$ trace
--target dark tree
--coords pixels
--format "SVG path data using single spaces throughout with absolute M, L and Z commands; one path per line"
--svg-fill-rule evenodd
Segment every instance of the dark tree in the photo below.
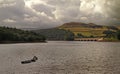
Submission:
M 120 30 L 117 31 L 117 37 L 119 41 L 120 39 Z
M 5 42 L 38 42 L 45 41 L 46 40 L 45 36 L 38 34 L 34 32 L 28 31 L 24 31 L 19 29 L 6 27 L 0 27 L 0 43 Z
M 79 38 L 83 38 L 84 37 L 81 33 L 77 33 L 77 37 Z
M 107 38 L 114 37 L 116 32 L 109 30 L 107 30 L 102 33 L 107 35 L 106 36 Z
M 61 29 L 53 28 L 54 29 L 49 29 L 37 30 L 33 31 L 39 34 L 44 35 L 47 39 L 48 40 L 74 40 L 74 33 L 72 33 L 72 32 L 68 30 L 69 31 Z

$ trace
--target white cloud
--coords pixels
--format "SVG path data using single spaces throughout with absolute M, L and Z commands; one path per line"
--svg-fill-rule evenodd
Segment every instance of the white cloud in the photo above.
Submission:
M 81 20 L 87 20 L 89 18 L 85 17 L 81 17 Z
M 6 7 L 10 7 L 15 5 L 17 3 L 12 3 L 10 4 L 1 4 L 0 8 Z
M 3 21 L 3 22 L 8 23 L 15 23 L 16 21 L 12 19 L 6 19 L 4 20 Z
M 39 21 L 39 18 L 37 17 L 30 17 L 28 18 L 24 18 L 24 21 L 31 22 L 35 22 Z

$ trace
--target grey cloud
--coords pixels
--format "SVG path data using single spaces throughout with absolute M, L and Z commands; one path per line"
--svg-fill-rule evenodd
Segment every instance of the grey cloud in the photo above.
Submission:
M 76 5 L 77 7 L 80 3 L 80 0 L 58 0 L 60 1 L 56 0 L 45 0 L 48 4 L 56 6 L 60 6 L 61 8 L 61 5 L 64 9 L 64 7 L 68 7 L 70 5 L 71 6 Z
M 119 4 L 120 6 L 120 1 L 118 0 L 81 0 L 82 3 L 84 3 L 83 6 L 83 12 L 81 9 L 82 15 L 83 15 L 89 18 L 89 20 L 88 18 L 89 22 L 92 22 L 97 24 L 108 25 L 112 25 L 119 24 L 120 14 L 119 16 L 120 10 L 119 11 L 120 7 Z M 115 17 L 116 20 L 114 20 Z M 94 5 L 93 7 L 91 6 Z
M 0 0 L 0 25 L 4 25 L 9 26 L 21 28 L 30 28 L 34 27 L 39 28 L 37 27 L 42 28 L 54 27 L 62 24 L 63 23 L 74 21 L 76 22 L 80 22 L 91 23 L 89 22 L 95 23 L 101 25 L 111 25 L 120 24 L 119 22 L 120 20 L 120 14 L 119 16 L 120 10 L 120 0 L 39 0 L 45 2 L 43 3 L 39 3 L 31 5 L 31 8 L 25 6 L 25 0 Z M 36 0 L 28 0 L 31 1 L 38 1 Z
M 55 17 L 56 15 L 57 19 L 59 19 L 63 22 L 75 21 L 77 16 L 80 14 L 80 9 L 79 11 L 80 4 L 80 0 L 61 0 L 60 3 L 59 2 L 57 6 L 57 2 L 59 1 L 51 2 L 52 4 L 53 2 L 56 6 Z M 49 4 L 50 4 L 51 3 L 49 3 Z
M 20 0 L 19 1 L 15 1 L 9 2 L 9 4 L 13 3 L 17 3 L 15 5 L 7 7 L 4 7 L 0 8 L 0 16 L 1 18 L 0 17 L 1 20 L 9 18 L 17 19 L 18 18 L 22 17 L 22 16 L 24 12 L 24 8 L 23 10 L 24 6 L 24 2 Z M 19 20 L 20 20 L 21 19 L 19 19 Z
M 120 14 L 119 16 L 120 10 L 120 5 L 119 7 L 120 3 L 120 0 L 106 0 L 106 3 L 104 4 L 105 10 L 104 8 L 105 13 L 114 18 L 116 18 L 120 19 Z
M 49 16 L 55 17 L 54 16 L 52 12 L 55 11 L 55 8 L 42 4 L 36 4 L 38 5 L 33 5 L 33 7 L 36 11 L 41 12 L 43 12 Z

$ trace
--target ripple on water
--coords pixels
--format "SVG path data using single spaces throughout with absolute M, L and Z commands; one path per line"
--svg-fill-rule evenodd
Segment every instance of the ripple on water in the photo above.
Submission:
M 120 49 L 120 44 L 119 43 L 93 42 L 75 42 L 55 41 L 51 41 L 47 43 L 36 43 L 18 44 L 4 44 L 0 45 L 0 67 L 0 73 L 3 74 L 120 74 Z M 38 60 L 36 62 L 28 64 L 23 65 L 20 63 L 22 59 L 23 60 L 30 59 L 34 56 L 38 56 Z

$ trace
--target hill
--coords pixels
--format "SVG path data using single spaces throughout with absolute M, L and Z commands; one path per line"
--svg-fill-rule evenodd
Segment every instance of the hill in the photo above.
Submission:
M 31 31 L 26 31 L 14 28 L 4 27 L 0 27 L 0 43 L 12 43 L 25 42 L 44 42 L 45 41 L 45 37 L 42 35 L 35 33 Z
M 107 26 L 97 25 L 93 23 L 87 23 L 89 24 L 78 22 L 69 22 L 71 23 L 66 23 L 58 27 L 49 29 L 45 29 L 33 30 L 35 32 L 42 35 L 46 36 L 47 40 L 73 40 L 79 38 L 101 38 L 101 36 L 104 40 L 105 41 L 118 41 L 119 35 L 118 35 L 120 28 L 119 26 Z
M 45 29 L 35 30 L 33 31 L 39 34 L 44 35 L 47 39 L 48 40 L 68 40 L 69 41 L 74 40 L 74 34 L 70 31 L 56 28 L 53 28 L 49 29 Z
M 102 37 L 106 35 L 105 33 L 104 35 L 104 32 L 109 30 L 110 31 L 115 32 L 120 28 L 116 26 L 107 26 L 97 25 L 93 23 L 87 23 L 89 24 L 78 22 L 69 22 L 71 23 L 66 23 L 58 27 L 60 29 L 68 30 L 72 31 L 75 35 L 76 37 L 80 35 L 86 37 Z

